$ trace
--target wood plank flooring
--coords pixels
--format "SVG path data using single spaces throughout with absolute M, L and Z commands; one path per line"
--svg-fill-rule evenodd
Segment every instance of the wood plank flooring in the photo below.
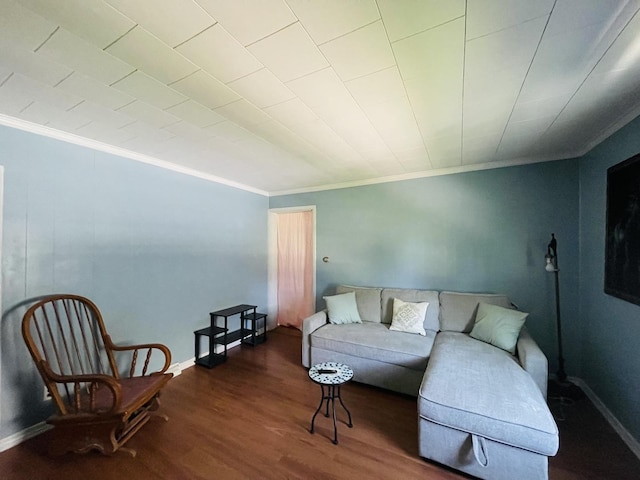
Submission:
M 0 479 L 81 479 L 85 480 L 182 479 L 457 479 L 467 477 L 418 457 L 416 403 L 414 398 L 351 382 L 342 388 L 343 398 L 353 417 L 353 429 L 346 426 L 346 415 L 339 409 L 338 446 L 332 443 L 333 428 L 330 420 L 319 414 L 314 435 L 309 433 L 310 419 L 320 400 L 320 388 L 309 380 L 306 370 L 300 364 L 300 332 L 280 327 L 269 334 L 268 343 L 254 347 L 243 346 L 232 349 L 227 362 L 211 370 L 193 366 L 171 381 L 163 393 L 161 412 L 169 416 L 169 422 L 154 417 L 127 445 L 137 450 L 136 459 L 122 452 L 108 458 L 94 453 L 53 457 L 46 454 L 50 433 L 45 433 L 0 454 Z M 565 418 L 557 423 L 561 431 L 560 453 L 550 461 L 550 479 L 640 479 L 640 462 L 584 396 L 574 404 L 553 412 Z

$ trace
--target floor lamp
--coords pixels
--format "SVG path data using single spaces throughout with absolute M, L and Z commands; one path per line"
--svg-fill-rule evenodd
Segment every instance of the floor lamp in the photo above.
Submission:
M 557 335 L 558 347 L 558 361 L 559 365 L 557 373 L 557 378 L 558 382 L 563 383 L 566 381 L 567 376 L 564 369 L 564 362 L 562 344 L 562 333 L 560 308 L 559 285 L 559 280 L 558 276 L 559 272 L 558 266 L 557 245 L 557 241 L 554 234 L 552 232 L 550 241 L 547 248 L 547 253 L 545 257 L 546 263 L 545 270 L 554 274 L 555 286 L 556 316 Z

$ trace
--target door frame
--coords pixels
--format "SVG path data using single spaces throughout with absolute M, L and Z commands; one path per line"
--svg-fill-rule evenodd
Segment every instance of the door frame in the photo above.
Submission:
M 316 205 L 302 206 L 278 208 L 268 209 L 268 282 L 267 305 L 267 314 L 269 319 L 274 319 L 271 328 L 277 327 L 277 314 L 278 310 L 277 291 L 278 280 L 277 271 L 277 219 L 279 214 L 312 211 L 312 242 L 313 272 L 312 293 L 315 303 L 316 293 Z

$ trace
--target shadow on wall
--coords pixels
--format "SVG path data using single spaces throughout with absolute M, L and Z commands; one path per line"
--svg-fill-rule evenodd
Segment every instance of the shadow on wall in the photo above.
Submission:
M 2 316 L 0 332 L 0 341 L 2 341 L 2 354 L 0 359 L 3 376 L 0 378 L 3 383 L 0 391 L 2 395 L 0 403 L 2 411 L 0 415 L 0 437 L 6 437 L 33 425 L 45 419 L 55 411 L 52 402 L 44 400 L 44 385 L 24 342 L 21 331 L 22 317 L 31 304 L 45 297 L 40 296 L 25 300 L 7 309 Z

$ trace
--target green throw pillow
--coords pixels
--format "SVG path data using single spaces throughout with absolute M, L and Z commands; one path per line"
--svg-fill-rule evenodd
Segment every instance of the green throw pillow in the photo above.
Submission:
M 490 344 L 514 354 L 518 337 L 528 315 L 529 314 L 515 310 L 509 309 L 495 305 L 483 303 L 479 303 L 474 326 L 469 336 Z
M 331 296 L 327 296 L 323 297 L 327 305 L 329 321 L 334 324 L 339 324 L 362 323 L 357 307 L 355 296 L 355 292 L 350 292 Z

